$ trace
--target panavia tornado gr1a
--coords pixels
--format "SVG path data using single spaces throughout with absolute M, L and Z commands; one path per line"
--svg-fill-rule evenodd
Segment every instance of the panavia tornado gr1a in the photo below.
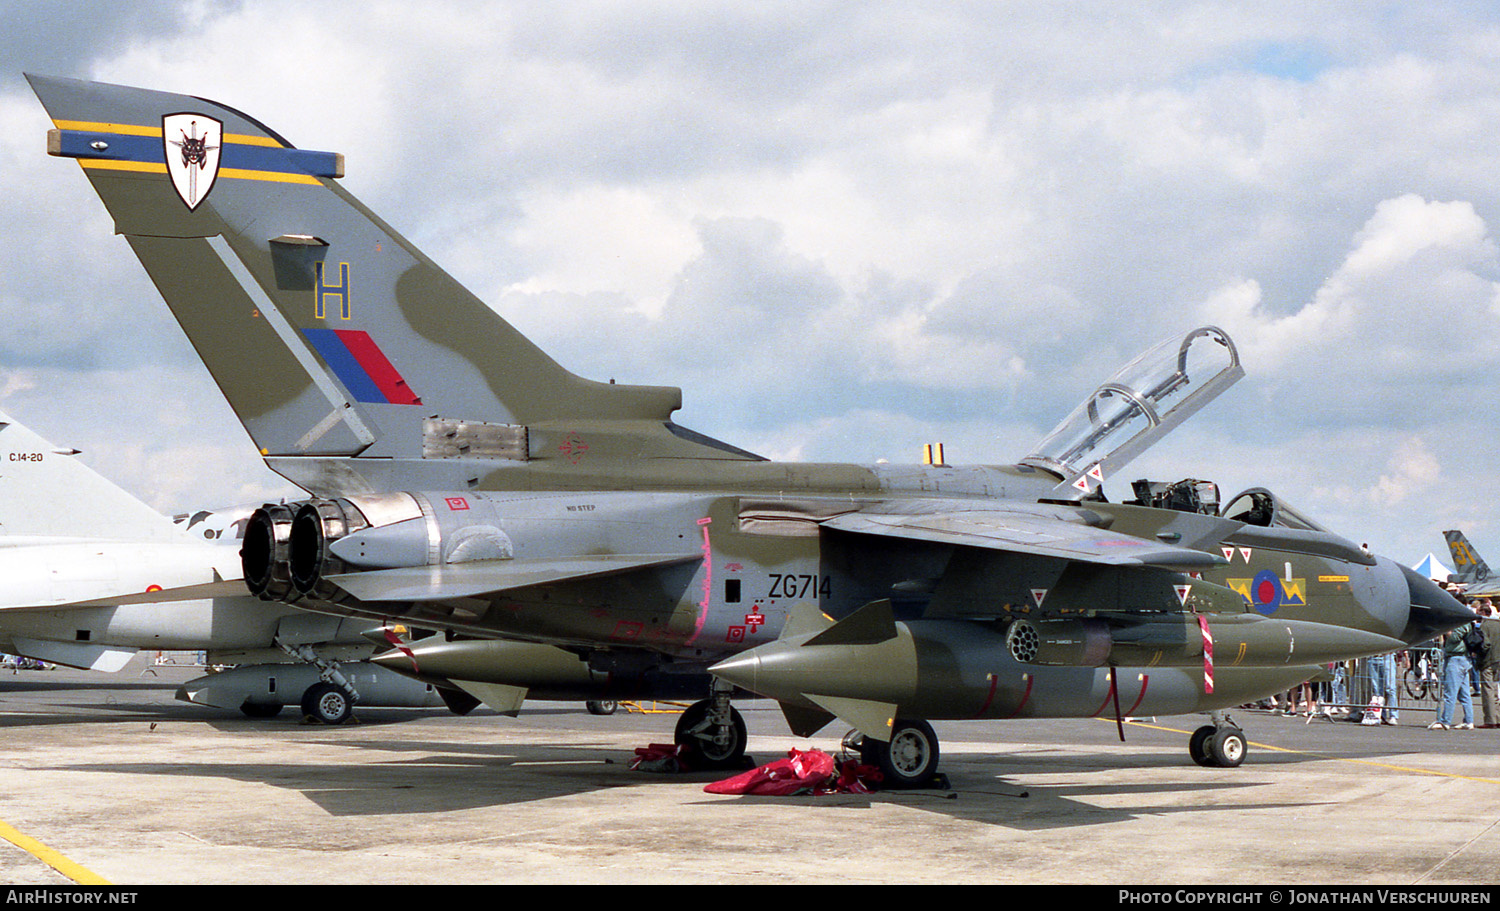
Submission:
M 1238 765 L 1246 741 L 1221 710 L 1307 680 L 1321 663 L 1396 649 L 1467 621 L 1470 613 L 1429 581 L 1322 529 L 1266 490 L 1247 491 L 1221 512 L 1213 484 L 1137 482 L 1132 503 L 1106 502 L 1103 480 L 1242 375 L 1232 340 L 1211 326 L 1178 335 L 1126 366 L 1015 466 L 778 464 L 675 424 L 681 390 L 586 381 L 561 367 L 342 189 L 342 156 L 298 149 L 246 114 L 202 98 L 35 76 L 30 81 L 54 121 L 48 151 L 77 160 L 271 467 L 312 494 L 305 502 L 266 504 L 245 531 L 243 573 L 254 594 L 323 613 L 430 631 L 378 660 L 508 710 L 526 697 L 594 699 L 699 695 L 677 724 L 677 740 L 697 765 L 739 763 L 746 729 L 730 698 L 741 689 L 779 700 L 794 732 L 807 736 L 839 717 L 860 732 L 863 752 L 896 784 L 921 784 L 938 768 L 932 720 L 1217 712 L 1190 742 L 1201 764 Z

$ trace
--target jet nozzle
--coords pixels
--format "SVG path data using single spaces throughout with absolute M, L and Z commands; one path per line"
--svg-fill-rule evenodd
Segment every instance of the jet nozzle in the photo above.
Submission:
M 289 543 L 293 512 L 287 505 L 268 503 L 253 513 L 245 529 L 241 551 L 243 577 L 251 593 L 267 601 L 279 600 L 294 601 L 298 595 L 291 581 L 289 566 Z

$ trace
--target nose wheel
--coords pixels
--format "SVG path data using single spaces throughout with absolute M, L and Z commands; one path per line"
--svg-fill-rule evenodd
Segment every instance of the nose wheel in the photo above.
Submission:
M 675 730 L 675 743 L 681 747 L 681 757 L 689 768 L 710 770 L 736 769 L 744 765 L 747 740 L 747 729 L 741 714 L 726 703 L 717 707 L 714 699 L 696 702 L 681 714 Z
M 1206 725 L 1194 731 L 1189 742 L 1189 752 L 1194 762 L 1201 766 L 1229 768 L 1237 767 L 1242 764 L 1247 753 L 1247 743 L 1243 731 L 1231 723 L 1218 725 Z

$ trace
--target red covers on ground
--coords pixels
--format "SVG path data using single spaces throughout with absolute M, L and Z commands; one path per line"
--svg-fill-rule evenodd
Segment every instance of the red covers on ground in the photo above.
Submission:
M 803 793 L 819 794 L 830 793 L 868 793 L 880 777 L 878 771 L 853 761 L 837 766 L 832 756 L 819 750 L 802 751 L 792 748 L 785 759 L 780 759 L 734 777 L 707 785 L 704 789 L 707 793 L 741 795 L 784 796 Z

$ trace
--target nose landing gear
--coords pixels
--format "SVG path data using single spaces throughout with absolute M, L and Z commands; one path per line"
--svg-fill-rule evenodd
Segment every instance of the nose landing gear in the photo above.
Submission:
M 1215 723 L 1201 727 L 1192 734 L 1189 743 L 1189 752 L 1194 762 L 1201 766 L 1229 768 L 1237 767 L 1243 763 L 1248 750 L 1244 733 L 1226 714 L 1214 713 L 1212 717 Z
M 692 768 L 717 770 L 741 768 L 744 764 L 747 741 L 747 731 L 742 715 L 729 704 L 733 688 L 714 679 L 710 698 L 693 704 L 680 717 L 675 730 L 675 743 L 682 748 L 681 754 L 686 763 Z

